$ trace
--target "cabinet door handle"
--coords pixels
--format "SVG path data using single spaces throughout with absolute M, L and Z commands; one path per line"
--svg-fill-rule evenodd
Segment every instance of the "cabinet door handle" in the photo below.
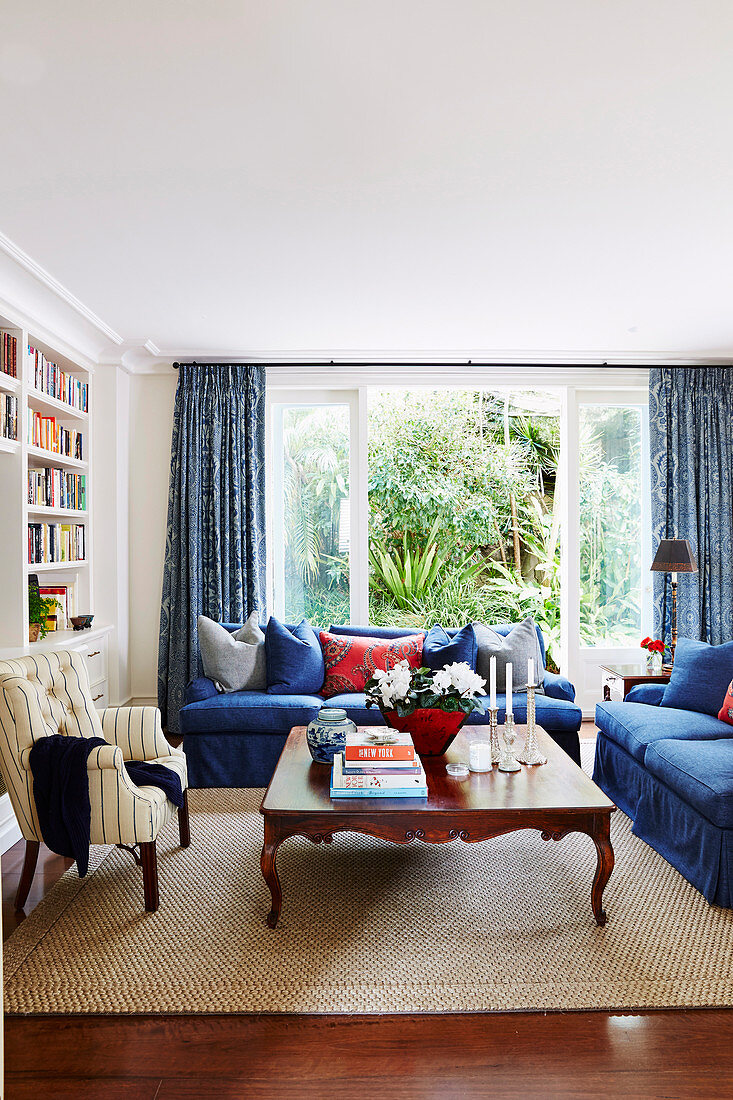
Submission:
M 90 659 L 98 655 L 102 651 L 95 651 L 87 655 L 87 659 Z
M 102 698 L 103 698 L 104 693 L 101 693 L 96 696 L 94 696 L 92 701 L 95 702 Z

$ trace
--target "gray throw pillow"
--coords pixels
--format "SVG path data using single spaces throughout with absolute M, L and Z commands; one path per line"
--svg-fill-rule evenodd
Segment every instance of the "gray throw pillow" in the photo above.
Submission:
M 265 647 L 265 636 L 259 625 L 257 612 L 253 612 L 245 624 L 233 635 L 220 624 L 204 616 L 198 617 L 198 634 L 204 674 L 213 681 L 226 693 L 244 690 L 265 691 L 267 686 Z
M 506 664 L 511 663 L 513 667 L 513 692 L 526 692 L 528 664 L 530 658 L 534 660 L 535 684 L 541 686 L 544 676 L 544 668 L 539 641 L 534 620 L 529 617 L 521 623 L 514 626 L 505 638 L 492 628 L 480 622 L 473 623 L 478 646 L 477 673 L 485 679 L 487 695 L 489 690 L 490 658 L 495 655 L 497 662 L 497 692 L 504 692 L 506 687 Z

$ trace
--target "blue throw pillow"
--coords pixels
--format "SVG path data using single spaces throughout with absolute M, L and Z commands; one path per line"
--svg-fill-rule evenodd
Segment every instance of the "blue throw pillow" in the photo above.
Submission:
M 717 716 L 726 695 L 727 689 L 733 678 L 733 641 L 718 646 L 687 638 L 679 638 L 677 643 L 673 670 L 660 705 L 666 707 L 682 709 Z
M 271 617 L 268 623 L 265 638 L 265 645 L 267 676 L 267 692 L 271 694 L 296 695 L 318 693 L 323 685 L 325 674 L 325 663 L 318 636 L 306 620 L 290 628 Z
M 438 625 L 433 626 L 426 636 L 423 646 L 423 662 L 424 666 L 434 671 L 441 670 L 447 665 L 457 662 L 466 662 L 475 672 L 478 649 L 476 636 L 473 626 L 469 624 L 450 637 L 442 626 Z

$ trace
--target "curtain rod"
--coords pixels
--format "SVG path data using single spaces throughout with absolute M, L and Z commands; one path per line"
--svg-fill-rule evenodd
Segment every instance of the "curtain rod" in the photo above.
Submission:
M 504 367 L 509 368 L 526 366 L 531 368 L 546 367 L 560 367 L 572 369 L 588 369 L 594 367 L 612 367 L 616 369 L 636 369 L 659 364 L 639 363 L 611 364 L 605 361 L 582 363 L 545 362 L 541 360 L 523 363 L 498 363 L 494 361 L 467 360 L 451 361 L 437 359 L 431 360 L 386 361 L 380 360 L 325 360 L 308 359 L 292 361 L 274 360 L 205 362 L 194 361 L 183 363 L 175 362 L 171 365 L 177 370 L 181 365 L 211 367 L 233 365 L 254 365 L 292 368 L 306 366 L 312 367 L 327 366 L 349 367 L 368 366 L 391 367 L 469 366 L 482 367 Z

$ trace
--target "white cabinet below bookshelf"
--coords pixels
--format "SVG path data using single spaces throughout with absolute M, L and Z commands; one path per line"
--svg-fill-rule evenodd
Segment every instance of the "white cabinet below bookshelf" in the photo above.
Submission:
M 45 638 L 34 643 L 28 642 L 24 647 L 0 648 L 0 660 L 4 660 L 19 656 L 43 653 L 55 650 L 66 649 L 84 651 L 85 658 L 91 660 L 90 654 L 99 648 L 99 642 L 104 638 L 106 654 L 106 640 L 113 627 L 106 624 L 99 625 L 93 624 L 92 628 L 78 631 L 72 629 L 49 632 Z

